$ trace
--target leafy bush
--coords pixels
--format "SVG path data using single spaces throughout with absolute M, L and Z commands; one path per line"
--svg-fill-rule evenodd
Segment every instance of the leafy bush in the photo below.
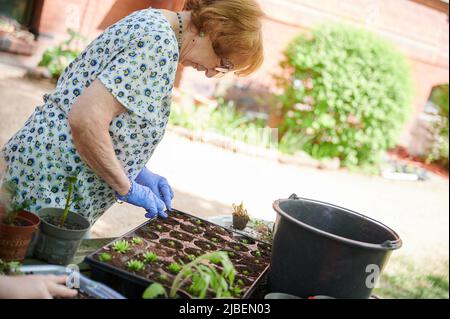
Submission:
M 46 50 L 43 54 L 41 60 L 38 65 L 47 68 L 54 80 L 58 79 L 64 70 L 81 52 L 79 49 L 72 49 L 73 41 L 78 40 L 85 42 L 85 38 L 71 29 L 68 29 L 69 38 L 61 43 L 57 45 Z
M 281 109 L 286 118 L 279 128 L 281 139 L 280 144 L 293 149 L 296 145 L 289 145 L 296 142 L 294 135 L 300 136 L 298 147 L 318 159 L 339 157 L 343 166 L 349 167 L 377 163 L 383 150 L 393 147 L 409 110 L 412 89 L 408 66 L 404 57 L 388 43 L 370 32 L 339 24 L 328 24 L 314 30 L 311 38 L 301 34 L 289 45 L 285 52 L 285 60 L 281 63 L 282 73 L 277 79 L 284 93 L 280 95 Z M 284 141 L 285 135 L 289 141 Z
M 434 140 L 431 146 L 430 153 L 427 158 L 427 162 L 435 162 L 448 169 L 449 167 L 449 85 L 447 84 L 435 88 L 432 93 L 431 100 L 438 109 L 438 118 L 433 129 L 434 131 Z

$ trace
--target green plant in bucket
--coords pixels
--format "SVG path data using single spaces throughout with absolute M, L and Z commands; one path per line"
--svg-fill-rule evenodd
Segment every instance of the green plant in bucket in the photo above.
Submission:
M 68 193 L 63 214 L 60 220 L 60 226 L 63 227 L 66 221 L 69 212 L 69 208 L 72 203 L 78 202 L 82 200 L 82 197 L 77 197 L 72 199 L 72 194 L 75 189 L 76 192 L 77 188 L 75 184 L 77 181 L 77 177 L 78 176 L 74 175 L 72 176 L 66 177 L 65 185 L 68 189 Z

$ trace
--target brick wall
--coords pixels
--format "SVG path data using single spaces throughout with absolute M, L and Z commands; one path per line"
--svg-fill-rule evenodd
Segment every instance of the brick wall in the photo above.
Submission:
M 257 73 L 241 81 L 247 81 L 273 86 L 271 74 L 276 73 L 283 50 L 292 38 L 300 32 L 306 32 L 315 26 L 326 21 L 342 21 L 367 28 L 392 42 L 409 57 L 415 83 L 415 99 L 412 107 L 413 111 L 402 136 L 402 144 L 406 145 L 409 141 L 410 131 L 414 129 L 413 124 L 416 117 L 421 112 L 433 86 L 448 82 L 449 32 L 448 15 L 444 12 L 425 6 L 419 2 L 435 2 L 439 0 L 347 0 L 343 1 L 327 0 L 258 0 L 267 16 L 263 22 L 265 53 L 265 63 Z M 182 5 L 183 0 L 69 0 L 40 0 L 42 4 L 41 16 L 36 27 L 40 34 L 41 50 L 65 37 L 66 27 L 71 27 L 92 38 L 108 26 L 134 10 L 152 6 L 174 9 Z M 198 93 L 208 94 L 214 91 L 217 82 L 211 79 L 207 79 L 201 74 L 191 69 L 184 69 L 180 87 Z M 36 63 L 40 56 L 39 52 L 34 58 Z M 233 79 L 228 76 L 228 81 Z
M 256 82 L 271 85 L 273 81 L 270 74 L 277 72 L 278 66 L 283 50 L 292 38 L 300 32 L 307 32 L 315 26 L 327 21 L 339 21 L 365 27 L 392 42 L 409 58 L 415 84 L 415 96 L 410 117 L 405 125 L 400 143 L 407 146 L 410 141 L 410 133 L 414 128 L 414 121 L 423 109 L 433 86 L 449 82 L 449 27 L 447 14 L 415 2 L 407 0 L 347 0 L 343 1 L 327 0 L 258 0 L 267 16 L 263 22 L 265 53 L 265 62 L 262 68 L 244 81 Z M 192 70 L 185 69 L 181 87 L 210 92 L 216 83 L 211 80 L 204 80 L 202 75 Z M 205 81 L 210 81 L 210 86 L 205 85 Z

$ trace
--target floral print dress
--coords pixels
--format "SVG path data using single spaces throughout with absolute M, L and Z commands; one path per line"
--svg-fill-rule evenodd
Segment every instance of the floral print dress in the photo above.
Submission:
M 133 180 L 148 161 L 163 136 L 170 112 L 171 94 L 179 57 L 178 42 L 169 22 L 159 10 L 146 9 L 133 13 L 110 27 L 93 41 L 65 70 L 59 79 L 54 92 L 44 96 L 44 104 L 37 107 L 21 129 L 10 139 L 2 150 L 7 166 L 5 180 L 12 181 L 18 185 L 17 201 L 27 200 L 31 202 L 31 211 L 35 212 L 44 207 L 64 207 L 67 194 L 66 176 L 78 175 L 74 197 L 78 199 L 70 206 L 71 210 L 86 217 L 92 224 L 116 201 L 114 191 L 84 163 L 74 145 L 68 122 L 68 114 L 75 100 L 95 79 L 99 79 L 110 92 L 127 110 L 112 121 L 109 130 L 116 155 L 129 177 Z

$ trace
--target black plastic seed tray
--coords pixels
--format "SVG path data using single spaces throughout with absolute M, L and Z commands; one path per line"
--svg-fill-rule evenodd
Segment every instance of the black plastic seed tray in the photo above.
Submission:
M 171 262 L 188 263 L 191 255 L 198 256 L 204 253 L 219 250 L 227 252 L 237 271 L 236 281 L 240 280 L 242 293 L 241 298 L 261 298 L 261 288 L 266 282 L 271 253 L 271 246 L 261 241 L 235 232 L 205 220 L 177 210 L 172 210 L 167 219 L 154 219 L 150 220 L 87 256 L 84 261 L 91 266 L 91 278 L 107 285 L 118 291 L 128 298 L 141 298 L 144 291 L 150 284 L 157 282 L 164 285 L 169 290 L 175 276 L 168 266 Z M 137 271 L 132 271 L 127 268 L 127 263 L 132 260 L 143 260 L 143 253 L 151 251 L 156 253 L 158 257 L 158 262 L 146 264 L 144 269 Z M 116 252 L 113 248 L 114 243 L 121 240 L 126 240 L 130 245 L 130 251 L 123 253 Z M 103 253 L 108 253 L 112 258 L 109 262 L 100 261 L 99 256 Z M 181 298 L 192 298 L 188 292 L 182 290 L 178 293 Z M 141 238 L 136 245 L 133 238 Z

